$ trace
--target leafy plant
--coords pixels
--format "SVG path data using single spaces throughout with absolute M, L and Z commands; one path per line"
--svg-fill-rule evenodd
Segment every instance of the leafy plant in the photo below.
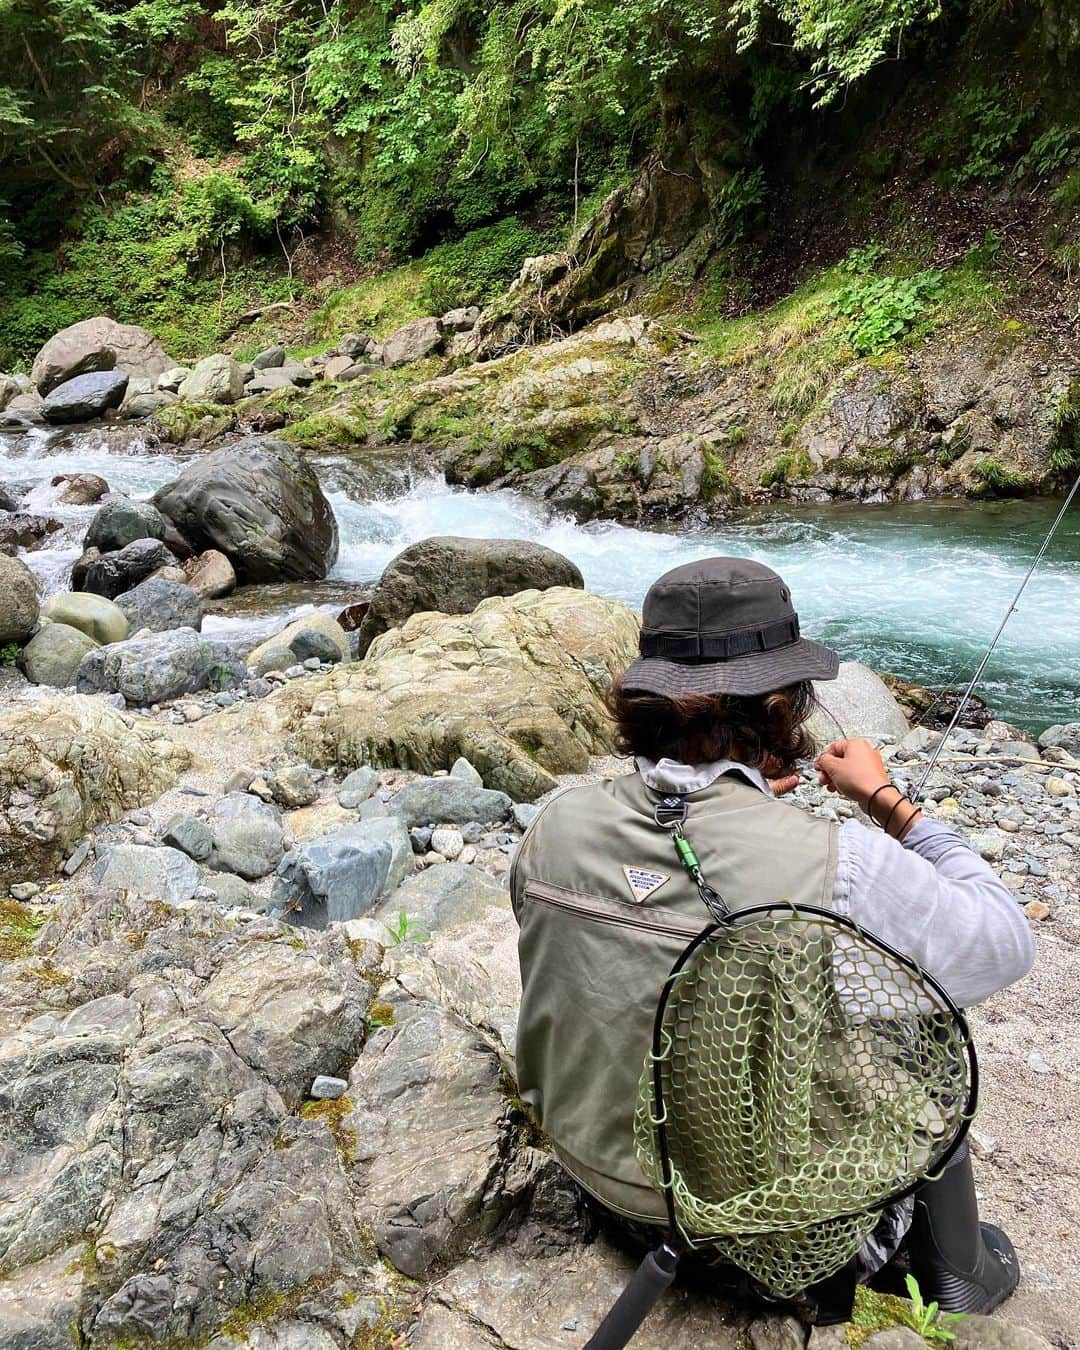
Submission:
M 950 1328 L 963 1320 L 965 1314 L 942 1313 L 936 1300 L 926 1305 L 915 1277 L 909 1274 L 905 1280 L 911 1307 L 906 1310 L 908 1325 L 928 1342 L 948 1342 L 955 1339 L 955 1334 Z
M 857 354 L 876 356 L 896 344 L 912 329 L 942 297 L 942 274 L 936 270 L 928 270 L 908 276 L 863 277 L 849 282 L 836 294 L 831 303 L 831 312 L 848 320 L 844 335 Z
M 403 908 L 398 914 L 393 924 L 383 924 L 390 938 L 390 946 L 396 946 L 408 942 L 419 942 L 426 941 L 429 936 L 417 920 L 410 917 Z
M 1038 178 L 1047 177 L 1076 162 L 1080 155 L 1080 129 L 1074 126 L 1065 127 L 1053 125 L 1035 139 L 1014 170 L 1014 179 L 1030 174 Z
M 0 665 L 14 665 L 20 653 L 20 645 L 14 642 L 10 642 L 0 646 Z
M 1029 489 L 1031 485 L 1026 476 L 1009 468 L 993 458 L 983 458 L 974 465 L 973 472 L 984 491 L 1007 495 L 1016 495 Z
M 714 210 L 715 225 L 717 242 L 721 245 L 731 245 L 750 232 L 761 219 L 764 200 L 764 171 L 759 167 L 751 171 L 741 170 L 732 175 L 717 193 Z
M 1008 105 L 999 87 L 964 90 L 955 101 L 955 117 L 966 136 L 966 158 L 955 172 L 955 179 L 962 184 L 996 178 L 1003 172 L 1005 155 L 1012 149 L 1029 114 Z

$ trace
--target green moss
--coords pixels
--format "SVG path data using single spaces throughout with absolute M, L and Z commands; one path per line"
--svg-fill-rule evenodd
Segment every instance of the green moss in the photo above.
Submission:
M 700 483 L 701 496 L 707 503 L 717 497 L 730 491 L 732 482 L 727 464 L 712 450 L 706 449 L 703 453 L 703 466 Z
M 365 440 L 367 431 L 367 419 L 358 408 L 348 405 L 339 405 L 313 414 L 298 421 L 285 428 L 280 434 L 283 439 L 309 449 L 316 449 L 327 446 L 343 446 L 361 443 Z
M 348 1122 L 352 1104 L 347 1095 L 337 1099 L 327 1099 L 305 1102 L 299 1113 L 303 1118 L 323 1121 L 327 1126 L 344 1160 L 350 1163 L 356 1158 L 358 1143 L 355 1131 Z
M 767 488 L 792 481 L 803 481 L 813 476 L 814 466 L 807 453 L 802 450 L 788 450 L 776 457 L 762 472 L 759 478 L 760 487 Z
M 392 1026 L 395 1024 L 395 1015 L 393 1005 L 386 1002 L 374 1002 L 369 1009 L 367 1017 L 367 1022 L 369 1029 Z
M 974 465 L 972 472 L 980 491 L 986 495 L 1015 496 L 1031 490 L 1032 485 L 1030 480 L 1026 475 L 1009 468 L 996 459 L 987 457 L 980 460 Z
M 0 901 L 0 960 L 18 959 L 28 953 L 35 937 L 44 923 L 44 917 L 28 909 L 20 903 L 10 899 Z

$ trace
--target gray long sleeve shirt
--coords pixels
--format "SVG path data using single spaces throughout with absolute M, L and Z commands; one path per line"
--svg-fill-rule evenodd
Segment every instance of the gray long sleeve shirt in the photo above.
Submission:
M 938 822 L 924 818 L 911 827 L 902 843 L 853 819 L 842 822 L 838 834 L 837 867 L 833 898 L 835 910 L 910 957 L 938 980 L 961 1007 L 975 1004 L 1023 977 L 1034 963 L 1035 947 L 1030 923 L 1010 891 L 960 834 Z M 636 764 L 645 782 L 656 791 L 687 794 L 701 789 L 725 774 L 735 774 L 770 796 L 772 792 L 760 771 L 729 760 L 690 767 L 665 758 L 656 763 L 640 757 Z

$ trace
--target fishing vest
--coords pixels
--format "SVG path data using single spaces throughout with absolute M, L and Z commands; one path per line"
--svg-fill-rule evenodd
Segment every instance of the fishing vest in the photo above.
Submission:
M 711 921 L 709 913 L 678 860 L 671 835 L 656 824 L 653 814 L 659 796 L 637 774 L 566 790 L 548 803 L 528 829 L 511 870 L 511 896 L 519 927 L 519 956 L 523 989 L 515 1050 L 519 1093 L 535 1115 L 567 1171 L 605 1205 L 629 1218 L 664 1222 L 665 1202 L 644 1176 L 634 1154 L 633 1117 L 660 990 L 681 950 Z M 735 775 L 726 775 L 686 798 L 688 813 L 684 828 L 708 881 L 733 911 L 770 900 L 831 908 L 836 867 L 836 825 L 768 796 Z

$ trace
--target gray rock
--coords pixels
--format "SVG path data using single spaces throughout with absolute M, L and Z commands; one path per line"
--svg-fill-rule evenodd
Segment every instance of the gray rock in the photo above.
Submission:
M 151 503 L 133 501 L 126 498 L 117 498 L 103 504 L 94 515 L 84 539 L 84 548 L 96 547 L 103 553 L 116 551 L 139 539 L 165 539 L 168 532 L 168 524 L 162 515 Z
M 908 723 L 899 704 L 878 676 L 867 667 L 857 662 L 841 662 L 836 680 L 815 682 L 814 688 L 820 707 L 809 719 L 808 730 L 818 745 L 823 746 L 843 737 L 875 737 L 888 736 L 900 741 L 908 732 Z
M 7 1350 L 73 1350 L 73 1330 L 79 1319 L 85 1273 L 82 1261 L 83 1247 L 79 1245 L 62 1251 L 14 1273 L 0 1282 L 0 1344 Z
M 7 512 L 14 512 L 18 510 L 20 498 L 15 495 L 2 484 L 0 484 L 0 511 Z
M 289 647 L 282 645 L 264 645 L 253 663 L 253 668 L 257 676 L 264 676 L 273 671 L 283 672 L 291 668 L 295 661 L 295 655 Z
M 112 599 L 131 590 L 160 568 L 178 566 L 178 560 L 163 542 L 149 538 L 140 538 L 116 551 L 103 554 L 90 562 L 83 578 L 82 589 Z M 73 570 L 73 584 L 75 584 L 75 574 Z
M 153 416 L 163 408 L 177 402 L 176 395 L 164 391 L 156 390 L 141 393 L 126 398 L 120 410 L 121 417 L 126 420 L 142 420 Z
M 248 883 L 235 874 L 225 872 L 217 873 L 209 872 L 204 875 L 204 884 L 213 894 L 218 904 L 226 908 L 253 908 L 255 900 L 254 893 Z
M 533 804 L 523 803 L 515 803 L 513 807 L 513 819 L 518 828 L 523 831 L 527 830 L 529 826 L 539 813 L 541 808 Z
M 213 845 L 213 835 L 207 823 L 199 818 L 189 813 L 176 813 L 167 823 L 161 835 L 162 843 L 179 850 L 197 862 L 205 861 L 210 855 Z
M 172 632 L 137 638 L 91 651 L 83 659 L 77 672 L 76 687 L 79 693 L 121 693 L 129 705 L 145 707 L 206 688 L 214 672 L 225 665 L 216 655 L 215 646 L 190 629 L 179 629 Z
M 273 872 L 284 855 L 284 833 L 280 812 L 277 807 L 244 792 L 232 792 L 214 806 L 211 822 L 213 848 L 207 862 L 212 869 L 234 873 L 248 880 L 255 880 Z
M 41 410 L 44 420 L 52 424 L 63 424 L 87 421 L 101 416 L 104 412 L 121 404 L 128 384 L 128 375 L 119 371 L 99 371 L 78 376 L 57 387 L 45 397 Z
M 280 346 L 272 346 L 258 353 L 253 359 L 251 364 L 257 372 L 281 367 L 285 360 L 286 354 L 284 347 Z
M 338 382 L 349 382 L 381 370 L 383 366 L 362 362 L 354 362 L 341 371 L 337 376 Z
M 162 392 L 177 394 L 184 381 L 191 373 L 190 368 L 181 366 L 173 366 L 158 376 L 157 383 L 157 388 Z
M 201 629 L 203 618 L 203 607 L 199 596 L 189 586 L 152 575 L 132 589 L 117 596 L 115 603 L 124 614 L 134 632 L 148 627 L 152 632 L 162 632 L 180 628 Z
M 37 685 L 66 689 L 74 684 L 79 666 L 84 656 L 99 646 L 94 640 L 78 629 L 60 623 L 52 622 L 42 627 L 21 652 L 18 664 L 28 680 Z
M 311 1098 L 318 1100 L 336 1100 L 341 1098 L 348 1089 L 348 1083 L 346 1079 L 324 1075 L 320 1075 L 313 1081 L 310 1093 Z
M 338 536 L 334 515 L 309 462 L 294 447 L 274 442 L 249 441 L 203 455 L 187 464 L 177 480 L 157 491 L 153 500 L 160 510 L 199 551 L 214 548 L 228 556 L 240 582 L 322 579 L 337 558 Z
M 948 1343 L 951 1350 L 1051 1350 L 1049 1342 L 1031 1330 L 1002 1321 L 997 1317 L 971 1314 L 951 1325 L 950 1329 L 954 1334 L 954 1339 Z
M 53 518 L 40 515 L 19 512 L 2 517 L 0 521 L 0 552 L 14 556 L 21 550 L 34 551 L 44 546 L 47 540 L 61 528 L 61 523 Z
M 750 1325 L 748 1334 L 752 1350 L 805 1350 L 806 1344 L 805 1332 L 797 1319 L 793 1316 L 771 1315 L 757 1318 Z
M 390 562 L 377 585 L 359 630 L 358 649 L 362 656 L 378 634 L 403 624 L 410 615 L 423 610 L 458 615 L 471 612 L 484 599 L 533 589 L 544 590 L 558 586 L 581 588 L 584 580 L 575 564 L 549 548 L 528 541 L 472 538 L 447 536 L 428 538 L 410 546 Z
M 351 1108 L 348 1120 L 355 1132 L 364 1169 L 364 1196 L 380 1251 L 404 1274 L 417 1278 L 440 1260 L 458 1257 L 509 1214 L 517 1198 L 503 1163 L 505 1101 L 500 1092 L 501 1065 L 498 1056 L 474 1028 L 434 1005 L 394 997 L 394 1026 L 380 1028 L 370 1037 L 349 1076 Z
M 318 789 L 310 768 L 304 764 L 295 764 L 281 769 L 275 773 L 270 784 L 272 794 L 275 801 L 285 809 L 297 809 L 311 804 L 318 798 Z
M 465 757 L 459 757 L 450 769 L 450 776 L 478 787 L 483 787 L 483 780 L 481 775 Z
M 296 389 L 296 384 L 289 371 L 284 369 L 272 368 L 256 371 L 252 380 L 246 386 L 244 395 L 254 395 L 274 392 L 283 389 Z
M 42 607 L 41 613 L 55 624 L 77 629 L 101 645 L 122 641 L 128 636 L 130 626 L 124 613 L 112 600 L 90 592 L 64 592 L 52 595 Z
M 513 803 L 505 793 L 487 789 L 450 777 L 420 779 L 405 786 L 391 800 L 389 809 L 409 826 L 432 824 L 463 824 L 474 821 L 501 822 L 510 818 Z
M 311 369 L 300 363 L 286 360 L 281 368 L 281 373 L 287 377 L 293 384 L 303 387 L 309 386 L 315 382 L 315 374 Z
M 229 404 L 236 402 L 244 393 L 243 372 L 239 364 L 226 354 L 213 354 L 200 360 L 178 388 L 179 396 L 187 402 Z
M 344 335 L 338 345 L 338 350 L 342 355 L 355 358 L 367 353 L 373 345 L 371 338 L 365 335 L 350 333 Z
M 136 844 L 109 847 L 98 859 L 94 868 L 94 880 L 104 888 L 124 890 L 142 898 L 161 900 L 170 904 L 176 904 L 191 898 L 198 884 L 198 872 L 193 860 L 177 849 L 166 846 L 154 847 Z
M 1064 750 L 1074 758 L 1080 759 L 1080 721 L 1066 724 L 1057 724 L 1050 727 L 1040 734 L 1038 741 L 1039 746 L 1043 748 L 1056 748 Z
M 24 642 L 34 630 L 39 617 L 39 605 L 36 579 L 24 563 L 17 559 L 0 553 L 0 647 L 12 642 L 19 643 Z
M 479 321 L 481 314 L 480 306 L 472 305 L 453 309 L 442 315 L 441 322 L 442 328 L 446 331 L 457 333 L 471 331 Z
M 68 877 L 74 876 L 89 857 L 91 842 L 90 838 L 86 836 L 76 847 L 62 865 L 61 870 L 64 875 Z
M 289 640 L 289 647 L 296 661 L 303 662 L 314 659 L 318 663 L 336 663 L 342 660 L 341 645 L 325 632 L 310 628 L 301 628 Z
M 347 809 L 356 809 L 371 796 L 378 786 L 379 776 L 377 771 L 367 766 L 363 766 L 349 773 L 339 787 L 337 795 L 338 804 Z
M 32 366 L 31 379 L 42 395 L 86 372 L 112 371 L 118 367 L 132 376 L 157 377 L 175 364 L 150 333 L 135 325 L 120 324 L 105 316 L 96 316 L 65 328 L 56 334 L 38 351 Z
M 284 911 L 285 920 L 307 927 L 324 928 L 329 924 L 360 917 L 381 897 L 394 889 L 413 868 L 413 855 L 408 836 L 398 818 L 367 820 L 298 845 L 280 861 L 270 897 L 275 907 Z
M 402 909 L 421 931 L 429 935 L 479 919 L 493 907 L 506 908 L 510 905 L 508 891 L 483 872 L 467 864 L 448 862 L 434 865 L 409 878 L 374 911 L 374 918 L 391 927 Z
M 863 1342 L 864 1350 L 925 1350 L 926 1343 L 918 1333 L 909 1328 L 901 1327 L 892 1327 L 874 1333 Z
M 443 336 L 439 321 L 433 316 L 414 320 L 404 325 L 389 336 L 382 345 L 383 365 L 396 366 L 419 360 L 438 351 L 443 345 Z

